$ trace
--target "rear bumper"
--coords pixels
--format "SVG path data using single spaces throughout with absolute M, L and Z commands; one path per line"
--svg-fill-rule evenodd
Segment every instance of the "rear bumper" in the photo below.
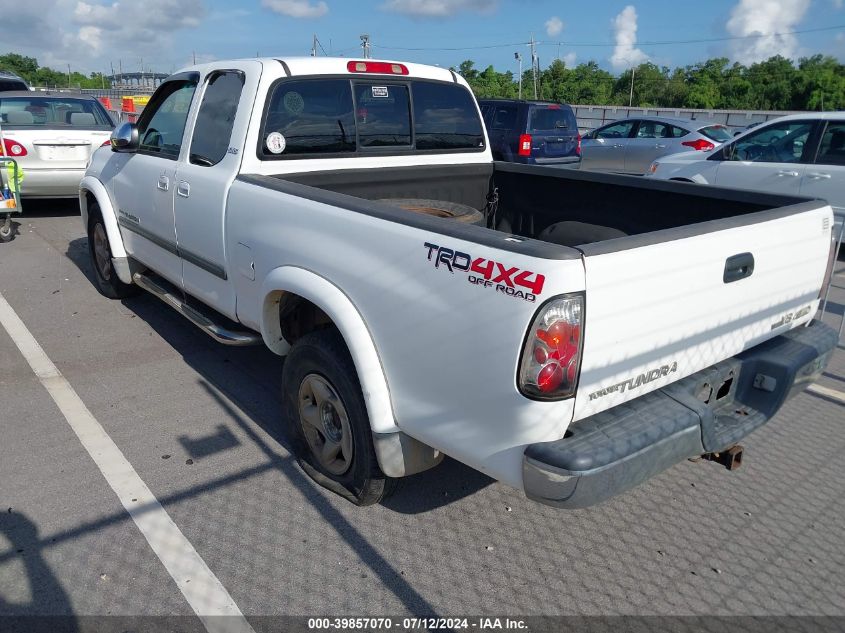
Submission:
M 27 167 L 24 171 L 24 178 L 21 184 L 21 196 L 28 198 L 65 198 L 76 198 L 79 194 L 79 186 L 85 172 L 85 168 L 73 169 L 40 169 Z
M 573 423 L 564 439 L 528 445 L 523 457 L 523 481 L 526 494 L 531 499 L 561 508 L 582 508 L 597 504 L 642 482 L 683 459 L 724 450 L 767 422 L 785 402 L 817 378 L 826 366 L 837 343 L 837 332 L 817 320 L 809 326 L 795 329 L 661 389 L 604 412 Z
M 573 155 L 569 156 L 550 158 L 518 157 L 517 156 L 515 162 L 526 164 L 541 165 L 556 165 L 580 163 L 581 159 L 580 155 Z

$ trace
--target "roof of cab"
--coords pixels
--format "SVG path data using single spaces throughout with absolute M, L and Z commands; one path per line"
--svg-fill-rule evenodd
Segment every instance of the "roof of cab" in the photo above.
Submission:
M 309 57 L 271 57 L 253 58 L 238 60 L 220 60 L 204 64 L 188 67 L 177 72 L 182 72 L 195 70 L 205 72 L 214 69 L 226 68 L 239 61 L 257 61 L 262 63 L 265 69 L 272 71 L 275 66 L 280 77 L 289 76 L 335 75 L 392 77 L 399 80 L 404 77 L 428 79 L 453 82 L 466 85 L 465 80 L 458 74 L 448 69 L 427 65 L 394 60 L 326 57 Z M 408 68 L 408 75 L 353 73 L 348 70 L 347 66 L 350 61 L 361 62 L 380 62 L 392 64 L 400 64 Z

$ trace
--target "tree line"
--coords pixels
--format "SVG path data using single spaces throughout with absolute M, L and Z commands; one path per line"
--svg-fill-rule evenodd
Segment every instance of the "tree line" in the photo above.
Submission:
M 748 66 L 730 62 L 728 58 L 713 58 L 704 62 L 672 69 L 646 62 L 615 77 L 592 60 L 570 68 L 558 59 L 537 74 L 537 95 L 539 99 L 586 105 L 631 105 L 641 107 L 760 110 L 828 110 L 845 109 L 845 66 L 831 56 L 815 55 L 799 59 L 797 64 L 781 55 Z M 37 59 L 14 53 L 0 55 L 0 69 L 15 72 L 33 86 L 89 88 L 110 88 L 110 81 L 101 73 L 64 72 L 39 65 Z M 518 80 L 511 71 L 499 72 L 492 65 L 483 70 L 476 69 L 473 61 L 467 59 L 456 69 L 468 82 L 477 96 L 487 98 L 514 98 L 518 96 Z M 534 84 L 531 70 L 523 72 L 523 98 L 534 98 Z
M 110 81 L 101 73 L 92 73 L 88 75 L 78 72 L 64 72 L 39 65 L 36 58 L 21 55 L 14 53 L 8 53 L 0 56 L 0 70 L 10 71 L 20 76 L 31 86 L 58 88 L 89 88 L 93 89 L 110 87 Z
M 747 66 L 722 57 L 675 69 L 646 62 L 615 77 L 592 60 L 569 69 L 562 60 L 555 60 L 537 75 L 537 98 L 573 104 L 594 105 L 630 105 L 640 107 L 759 110 L 828 110 L 845 109 L 845 66 L 831 56 L 815 55 L 799 59 L 797 64 L 781 55 Z M 493 98 L 514 98 L 518 96 L 518 81 L 513 72 L 498 72 L 492 65 L 479 72 L 472 60 L 466 60 L 455 70 L 466 79 L 478 97 Z M 531 69 L 523 73 L 522 97 L 534 99 L 534 83 Z

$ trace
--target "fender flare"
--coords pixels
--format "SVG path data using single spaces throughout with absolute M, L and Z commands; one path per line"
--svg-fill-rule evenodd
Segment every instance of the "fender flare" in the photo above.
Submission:
M 87 232 L 89 214 L 87 193 L 93 195 L 99 204 L 110 245 L 113 259 L 126 261 L 127 255 L 119 228 L 115 210 L 108 192 L 103 184 L 95 177 L 85 175 L 80 182 L 79 201 L 83 225 Z M 133 283 L 128 266 L 114 266 L 119 278 L 125 283 Z
M 393 411 L 390 394 L 384 371 L 373 339 L 362 317 L 353 303 L 343 291 L 323 277 L 309 270 L 294 266 L 284 266 L 271 270 L 263 281 L 261 295 L 263 299 L 261 323 L 261 333 L 265 343 L 274 353 L 286 355 L 291 345 L 282 337 L 279 315 L 280 300 L 285 293 L 293 293 L 311 302 L 325 312 L 338 328 L 351 354 L 360 382 L 371 427 L 374 433 L 393 433 L 399 431 Z

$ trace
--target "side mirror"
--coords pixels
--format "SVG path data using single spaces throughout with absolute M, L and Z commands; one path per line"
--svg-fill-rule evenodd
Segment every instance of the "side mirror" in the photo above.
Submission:
M 111 147 L 113 152 L 131 153 L 137 151 L 139 147 L 139 133 L 137 125 L 134 123 L 127 122 L 122 124 L 112 132 L 110 139 Z

